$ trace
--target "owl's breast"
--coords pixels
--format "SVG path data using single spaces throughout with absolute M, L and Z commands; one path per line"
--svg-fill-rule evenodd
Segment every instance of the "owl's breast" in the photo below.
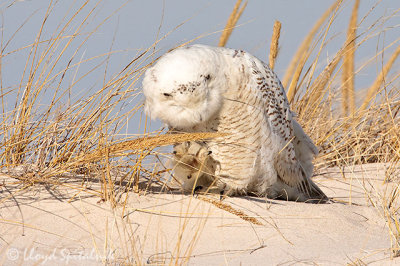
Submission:
M 265 111 L 259 106 L 263 106 L 258 98 L 250 91 L 246 91 L 247 87 L 244 87 L 239 90 L 226 93 L 224 103 L 218 118 L 215 122 L 218 133 L 219 132 L 227 133 L 227 135 L 207 142 L 214 159 L 220 162 L 220 166 L 216 174 L 223 182 L 225 178 L 229 184 L 234 187 L 244 188 L 255 179 L 259 178 L 263 173 L 261 162 L 264 161 L 262 149 L 263 143 L 267 140 L 269 135 L 265 117 Z

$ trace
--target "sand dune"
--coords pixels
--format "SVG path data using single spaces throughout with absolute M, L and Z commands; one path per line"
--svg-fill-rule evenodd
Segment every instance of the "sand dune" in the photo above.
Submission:
M 327 195 L 334 199 L 332 203 L 319 205 L 244 197 L 226 198 L 221 203 L 216 196 L 202 196 L 194 197 L 178 194 L 149 192 L 145 194 L 129 193 L 125 209 L 119 205 L 113 210 L 108 202 L 103 202 L 90 190 L 82 191 L 64 186 L 55 186 L 36 185 L 27 189 L 22 189 L 24 185 L 6 175 L 1 175 L 0 225 L 0 265 L 28 265 L 39 263 L 46 265 L 80 265 L 97 265 L 107 262 L 113 264 L 118 263 L 167 264 L 172 261 L 194 265 L 280 265 L 305 264 L 340 265 L 348 263 L 361 263 L 381 265 L 391 265 L 400 264 L 399 258 L 391 258 L 391 238 L 382 210 L 373 204 L 394 187 L 395 183 L 383 182 L 386 166 L 381 164 L 372 164 L 348 168 L 343 172 L 336 168 L 321 170 L 315 179 Z M 69 186 L 80 186 L 80 182 L 70 182 Z M 122 193 L 120 202 L 124 202 L 127 194 Z M 94 183 L 91 188 L 98 189 L 99 185 Z

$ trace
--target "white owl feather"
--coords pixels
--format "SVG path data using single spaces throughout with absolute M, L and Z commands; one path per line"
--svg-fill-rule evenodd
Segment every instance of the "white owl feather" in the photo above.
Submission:
M 295 120 L 289 106 L 282 84 L 274 73 L 260 60 L 244 51 L 199 45 L 177 49 L 164 55 L 155 65 L 147 70 L 143 82 L 143 89 L 146 100 L 145 110 L 153 118 L 158 118 L 175 130 L 187 132 L 206 132 L 215 131 L 227 133 L 229 135 L 207 141 L 203 144 L 216 163 L 212 182 L 228 195 L 252 193 L 273 198 L 282 198 L 301 201 L 326 200 L 326 196 L 311 179 L 313 170 L 312 159 L 319 152 L 312 141 Z M 207 173 L 208 180 L 211 175 Z M 185 180 L 184 176 L 178 178 Z

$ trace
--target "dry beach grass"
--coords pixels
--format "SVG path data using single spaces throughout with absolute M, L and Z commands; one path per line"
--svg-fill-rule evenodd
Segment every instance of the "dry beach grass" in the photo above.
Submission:
M 355 56 L 358 48 L 378 35 L 391 29 L 382 28 L 385 23 L 398 17 L 399 9 L 381 18 L 373 24 L 360 26 L 369 14 L 358 14 L 359 1 L 336 1 L 317 21 L 295 54 L 282 81 L 287 89 L 288 97 L 299 121 L 321 150 L 315 161 L 317 181 L 335 203 L 323 206 L 267 201 L 250 197 L 225 200 L 221 202 L 212 195 L 203 195 L 198 198 L 182 195 L 173 191 L 164 176 L 169 170 L 162 162 L 171 155 L 157 148 L 184 141 L 211 138 L 216 134 L 166 134 L 162 129 L 158 132 L 147 132 L 147 119 L 142 112 L 141 95 L 138 82 L 146 69 L 154 60 L 158 40 L 150 47 L 137 53 L 128 65 L 121 67 L 121 71 L 110 76 L 107 72 L 107 64 L 114 51 L 81 61 L 77 53 L 102 24 L 107 23 L 109 17 L 88 32 L 86 28 L 96 8 L 85 10 L 88 0 L 75 10 L 66 14 L 51 37 L 44 39 L 42 35 L 46 28 L 46 17 L 51 14 L 55 4 L 50 3 L 41 27 L 30 45 L 13 50 L 8 47 L 11 40 L 1 40 L 0 75 L 4 60 L 19 52 L 26 52 L 26 63 L 19 83 L 10 88 L 1 87 L 0 156 L 1 167 L 0 202 L 1 213 L 0 221 L 4 226 L 26 228 L 35 231 L 39 239 L 42 233 L 48 235 L 56 242 L 61 238 L 68 246 L 79 240 L 87 247 L 92 245 L 98 255 L 113 250 L 113 257 L 100 256 L 101 263 L 144 264 L 180 264 L 198 260 L 204 263 L 207 259 L 227 256 L 234 261 L 239 255 L 251 262 L 251 256 L 272 243 L 263 241 L 276 232 L 285 247 L 295 250 L 303 241 L 289 237 L 294 228 L 286 221 L 290 220 L 312 232 L 310 226 L 323 226 L 325 222 L 319 223 L 314 218 L 313 210 L 326 220 L 327 228 L 332 217 L 322 211 L 324 207 L 333 215 L 344 215 L 343 226 L 350 226 L 355 212 L 367 220 L 359 223 L 373 231 L 372 221 L 384 229 L 389 248 L 367 255 L 335 258 L 342 263 L 358 265 L 373 261 L 391 263 L 400 255 L 400 127 L 400 90 L 399 71 L 392 68 L 400 52 L 399 39 L 376 50 L 361 68 L 356 69 Z M 80 239 L 79 234 L 61 233 L 52 225 L 47 228 L 46 223 L 28 224 L 29 205 L 57 212 L 59 202 L 89 211 L 80 211 L 81 219 L 69 218 L 87 229 L 89 240 Z M 211 253 L 199 243 L 205 233 L 218 234 L 210 231 L 213 226 L 229 231 L 231 227 L 257 236 L 258 245 L 238 252 L 233 244 L 230 250 Z M 337 16 L 345 8 L 351 8 L 346 40 L 338 51 L 323 63 L 321 57 L 330 40 L 327 36 Z M 97 91 L 78 97 L 71 97 L 79 80 L 99 68 L 104 68 L 104 79 Z M 370 87 L 364 91 L 355 88 L 354 79 L 363 67 L 374 63 L 378 66 L 379 72 Z M 221 35 L 220 46 L 225 46 L 247 4 L 238 0 Z M 0 233 L 0 250 L 5 255 L 11 247 L 24 245 L 17 238 L 19 231 L 14 230 L 15 241 L 12 234 Z M 282 27 L 276 23 L 271 43 L 270 65 L 279 59 L 279 33 Z M 137 136 L 129 136 L 123 132 L 133 116 L 139 117 L 138 132 L 145 132 Z M 83 73 L 79 73 L 79 66 L 100 58 L 104 59 Z M 292 263 L 318 263 L 318 257 L 309 260 L 293 259 Z M 41 102 L 44 94 L 51 97 L 49 103 Z M 5 102 L 9 95 L 14 95 L 15 103 Z M 0 256 L 0 263 L 8 262 L 6 255 Z M 74 53 L 67 53 L 71 47 L 78 47 Z M 37 239 L 28 236 L 33 247 Z M 205 241 L 212 248 L 219 248 L 216 244 Z M 76 21 L 77 16 L 83 14 L 84 20 Z M 345 239 L 332 233 L 331 238 Z M 164 222 L 170 223 L 172 228 L 165 228 Z M 222 217 L 228 220 L 228 225 L 221 221 Z M 392 52 L 388 59 L 382 55 Z M 50 222 L 52 215 L 46 214 Z

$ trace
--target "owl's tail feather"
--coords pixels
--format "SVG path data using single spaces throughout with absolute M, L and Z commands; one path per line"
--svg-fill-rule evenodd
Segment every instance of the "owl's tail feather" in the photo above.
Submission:
M 315 183 L 310 179 L 305 179 L 304 181 L 300 182 L 295 186 L 289 186 L 288 184 L 284 183 L 282 179 L 278 178 L 277 182 L 269 188 L 267 189 L 266 194 L 267 198 L 295 201 L 315 204 L 328 203 L 329 199 Z
M 329 199 L 325 194 L 311 179 L 306 177 L 304 173 L 303 172 L 304 180 L 304 181 L 300 183 L 298 189 L 304 194 L 306 198 L 305 202 L 310 203 L 326 203 L 330 200 Z

